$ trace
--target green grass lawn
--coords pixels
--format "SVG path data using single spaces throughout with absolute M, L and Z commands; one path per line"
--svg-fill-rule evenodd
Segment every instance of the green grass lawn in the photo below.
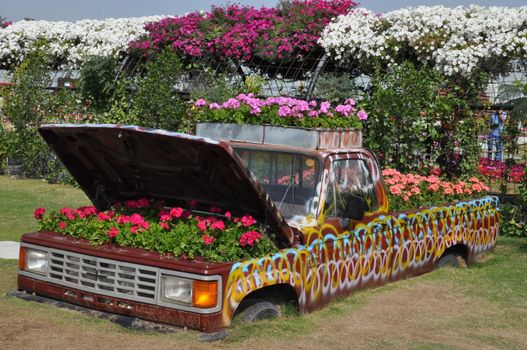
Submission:
M 48 209 L 58 209 L 62 207 L 69 206 L 76 207 L 84 205 L 89 205 L 90 202 L 82 191 L 76 188 L 70 186 L 58 185 L 51 185 L 39 180 L 18 180 L 3 176 L 0 176 L 0 241 L 5 240 L 18 241 L 22 234 L 29 232 L 36 229 L 36 223 L 33 217 L 33 212 L 36 207 L 44 207 Z

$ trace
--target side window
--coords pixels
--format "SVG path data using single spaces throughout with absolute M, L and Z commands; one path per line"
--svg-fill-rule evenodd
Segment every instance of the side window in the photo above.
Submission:
M 379 207 L 378 199 L 375 192 L 373 180 L 371 174 L 367 165 L 366 160 L 359 159 L 336 160 L 331 164 L 330 173 L 330 177 L 324 211 L 325 217 L 344 217 L 346 199 L 351 195 L 363 197 L 368 205 L 367 213 L 376 211 Z

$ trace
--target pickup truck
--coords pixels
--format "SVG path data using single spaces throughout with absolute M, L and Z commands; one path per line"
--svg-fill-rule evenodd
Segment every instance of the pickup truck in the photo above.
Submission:
M 229 326 L 235 316 L 250 321 L 276 316 L 283 304 L 292 303 L 302 312 L 309 312 L 362 288 L 372 287 L 427 272 L 439 265 L 463 259 L 469 264 L 494 247 L 498 233 L 499 218 L 498 199 L 492 196 L 403 212 L 390 212 L 387 194 L 378 160 L 372 152 L 360 147 L 360 135 L 341 130 L 323 132 L 291 128 L 210 124 L 199 125 L 197 136 L 131 126 L 105 125 L 44 125 L 39 131 L 96 207 L 103 210 L 120 201 L 141 198 L 164 200 L 167 206 L 183 205 L 191 200 L 241 213 L 250 213 L 273 238 L 277 253 L 250 259 L 221 263 L 184 259 L 167 254 L 110 244 L 95 246 L 84 240 L 54 232 L 42 231 L 25 234 L 21 240 L 18 279 L 18 290 L 103 311 L 209 332 L 217 331 Z M 192 297 L 183 302 L 170 298 L 166 293 L 179 293 L 178 288 Z M 209 293 L 206 307 L 195 302 L 197 293 Z M 119 287 L 124 280 L 128 289 Z

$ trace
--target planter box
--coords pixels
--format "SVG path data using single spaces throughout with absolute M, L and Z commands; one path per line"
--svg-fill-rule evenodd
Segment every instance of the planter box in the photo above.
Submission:
M 312 129 L 292 127 L 280 127 L 268 125 L 255 125 L 228 123 L 197 123 L 196 135 L 213 139 L 227 141 L 235 141 L 297 147 L 315 149 L 345 149 L 358 147 L 362 147 L 362 134 L 360 130 L 348 129 L 328 129 L 320 128 Z

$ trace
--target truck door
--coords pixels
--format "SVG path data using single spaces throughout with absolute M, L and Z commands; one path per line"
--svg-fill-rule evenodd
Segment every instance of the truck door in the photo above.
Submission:
M 334 226 L 339 235 L 333 239 L 331 235 L 325 235 L 324 244 L 324 251 L 335 260 L 344 260 L 349 269 L 346 278 L 351 279 L 346 284 L 357 287 L 364 287 L 382 284 L 388 281 L 391 273 L 392 245 L 392 236 L 390 228 L 381 220 L 375 220 L 382 212 L 382 200 L 374 174 L 379 168 L 372 158 L 367 158 L 361 153 L 351 153 L 345 159 L 341 156 L 331 160 L 323 211 L 326 228 Z M 365 205 L 363 218 L 349 218 L 350 196 L 360 197 Z

